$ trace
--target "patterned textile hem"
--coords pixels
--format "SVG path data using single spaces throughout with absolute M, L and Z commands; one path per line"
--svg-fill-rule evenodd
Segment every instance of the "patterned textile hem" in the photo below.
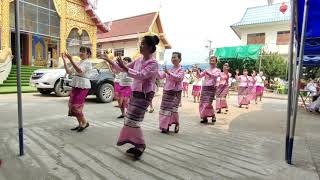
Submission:
M 248 92 L 249 88 L 245 87 L 239 87 L 238 98 L 238 103 L 240 106 L 243 105 L 248 105 L 250 104 L 250 100 L 248 96 Z
M 201 94 L 199 107 L 200 117 L 203 118 L 210 117 L 214 117 L 214 109 L 212 104 L 213 102 L 216 90 L 215 86 L 203 86 Z
M 159 115 L 159 123 L 160 129 L 164 129 L 168 128 L 171 124 L 175 123 L 179 123 L 179 119 L 178 110 L 181 99 L 181 92 L 183 91 L 164 91 L 163 94 L 160 110 Z
M 228 109 L 228 106 L 226 98 L 217 98 L 216 103 L 216 109 L 219 110 L 224 109 Z
M 126 144 L 130 144 L 136 147 L 137 148 L 144 148 L 145 150 L 146 146 L 145 144 L 138 144 L 133 142 L 129 140 L 128 140 L 126 141 L 117 142 L 117 146 L 121 146 Z

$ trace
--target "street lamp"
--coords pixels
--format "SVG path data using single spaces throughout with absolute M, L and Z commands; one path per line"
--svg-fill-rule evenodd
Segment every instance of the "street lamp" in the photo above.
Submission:
M 205 47 L 209 49 L 208 61 L 209 63 L 210 59 L 213 49 L 212 48 L 212 41 L 211 40 L 207 40 L 207 41 L 209 44 L 205 46 Z

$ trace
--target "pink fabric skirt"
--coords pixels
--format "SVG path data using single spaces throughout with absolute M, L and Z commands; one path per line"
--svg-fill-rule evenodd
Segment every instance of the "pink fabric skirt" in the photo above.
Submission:
M 256 96 L 262 96 L 264 91 L 264 87 L 258 86 L 256 86 Z
M 132 91 L 131 86 L 120 86 L 119 95 L 119 99 L 123 100 L 122 101 L 121 108 L 126 108 L 128 107 L 129 99 L 132 93 Z
M 254 86 L 250 86 L 248 90 L 249 97 L 250 101 L 255 101 L 256 97 L 256 87 Z
M 132 92 L 131 86 L 120 86 L 119 91 L 119 98 L 125 98 L 123 97 L 128 98 L 131 96 Z
M 143 121 L 145 113 L 150 104 L 151 103 L 154 96 L 154 92 L 147 93 L 147 94 L 140 92 L 132 92 L 126 114 L 123 127 L 121 130 L 118 140 L 117 145 L 119 146 L 123 145 L 127 143 L 134 145 L 137 148 L 144 148 L 146 147 L 143 135 L 141 128 L 141 122 Z
M 194 96 L 200 96 L 202 87 L 200 86 L 193 85 L 192 94 Z
M 138 128 L 134 128 L 124 125 L 123 128 L 122 128 L 119 136 L 117 145 L 119 146 L 123 145 L 127 143 L 131 144 L 138 148 L 144 148 L 146 147 L 145 144 L 143 133 L 140 127 Z
M 229 86 L 227 85 L 220 85 L 217 87 L 216 100 L 216 109 L 219 110 L 223 109 L 224 108 L 228 108 L 226 97 L 227 97 L 229 90 Z
M 189 83 L 185 82 L 183 82 L 183 91 L 188 91 Z
M 222 97 L 224 98 L 217 98 L 216 101 L 216 109 L 218 110 L 225 109 L 223 108 L 228 109 L 228 105 L 227 102 L 226 97 Z
M 202 88 L 200 100 L 199 109 L 200 116 L 201 118 L 214 117 L 214 109 L 212 104 L 213 102 L 216 90 L 215 86 L 203 86 Z
M 179 117 L 178 110 L 181 99 L 181 91 L 164 91 L 163 94 L 160 110 L 159 115 L 159 126 L 160 130 L 168 131 L 166 130 L 173 124 L 179 125 Z
M 89 91 L 89 89 L 74 88 L 73 87 L 70 95 L 69 102 L 68 104 L 69 108 L 68 116 L 71 116 L 81 118 L 84 116 L 83 113 L 83 111 L 84 103 Z
M 244 87 L 239 87 L 238 96 L 238 102 L 239 106 L 242 105 L 248 105 L 250 104 L 250 100 L 248 96 L 248 89 L 250 88 Z
M 119 98 L 120 86 L 118 82 L 114 82 L 114 99 L 117 99 L 118 101 Z

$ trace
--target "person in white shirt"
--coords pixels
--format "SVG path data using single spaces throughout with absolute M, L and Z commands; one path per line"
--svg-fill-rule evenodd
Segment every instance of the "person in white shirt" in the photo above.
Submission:
M 62 57 L 66 73 L 73 76 L 71 84 L 72 88 L 69 101 L 69 111 L 68 116 L 72 116 L 77 118 L 79 125 L 71 130 L 76 130 L 79 132 L 81 132 L 89 126 L 89 124 L 84 116 L 83 111 L 84 103 L 89 91 L 91 87 L 91 84 L 89 79 L 92 68 L 91 61 L 90 63 L 89 59 L 92 54 L 90 48 L 86 47 L 81 47 L 79 57 L 80 55 L 81 62 L 74 62 L 71 56 L 67 53 L 62 53 Z M 69 68 L 66 61 L 70 61 L 72 68 Z
M 260 72 L 256 77 L 256 103 L 259 97 L 260 102 L 261 100 L 262 102 L 262 98 L 264 90 L 264 83 L 266 78 L 263 76 L 263 72 Z
M 188 70 L 186 70 L 186 72 L 184 76 L 183 83 L 183 97 L 187 96 L 188 98 L 188 92 L 189 84 L 191 80 L 192 76 L 191 78 L 191 74 L 192 72 Z
M 314 81 L 314 80 L 311 79 L 309 83 L 307 84 L 306 89 L 310 94 L 312 97 L 317 96 L 318 92 L 317 94 L 317 85 Z M 316 98 L 312 101 L 314 101 L 318 98 Z
M 131 97 L 132 91 L 131 86 L 133 82 L 133 78 L 129 77 L 127 72 L 120 72 L 119 75 L 119 83 L 120 87 L 119 92 L 119 106 L 122 114 L 118 117 L 119 119 L 125 117 L 125 111 L 128 106 L 130 95 Z M 124 57 L 123 60 L 125 64 L 131 63 L 132 59 L 128 57 Z
M 200 102 L 200 98 L 203 81 L 203 78 L 198 78 L 197 76 L 197 72 L 194 72 L 193 75 L 194 80 L 192 84 L 193 85 L 192 94 L 194 98 L 194 103 L 198 102 L 198 103 Z M 201 72 L 201 69 L 195 69 L 195 71 L 197 71 Z

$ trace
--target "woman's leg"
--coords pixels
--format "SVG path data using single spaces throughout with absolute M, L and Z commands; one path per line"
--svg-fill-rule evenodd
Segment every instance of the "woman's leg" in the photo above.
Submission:
M 149 113 L 153 113 L 154 111 L 153 102 L 151 102 L 149 106 L 150 108 Z
M 89 127 L 89 123 L 87 121 L 84 116 L 82 117 L 77 117 L 78 120 L 81 124 L 78 130 L 76 131 L 81 132 L 88 127 Z

